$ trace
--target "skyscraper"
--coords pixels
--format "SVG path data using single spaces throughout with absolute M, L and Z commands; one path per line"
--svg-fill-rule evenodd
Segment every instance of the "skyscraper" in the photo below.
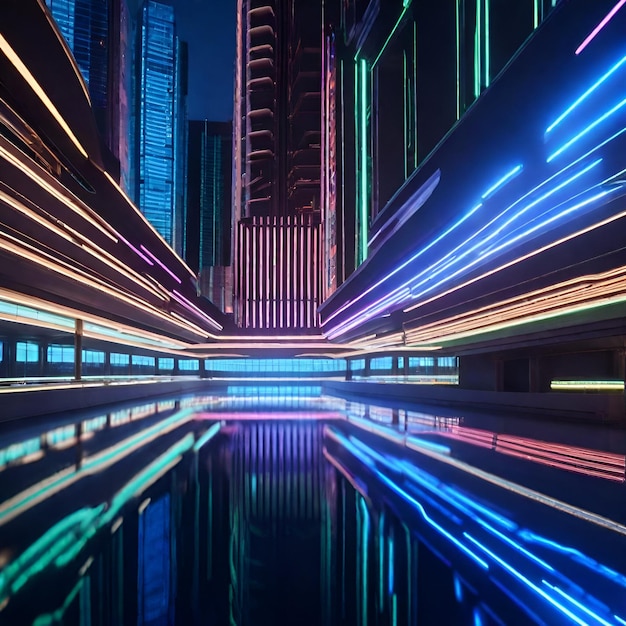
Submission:
M 173 5 L 166 0 L 145 0 L 141 8 L 138 21 L 136 50 L 134 103 L 135 109 L 135 173 L 134 196 L 139 208 L 169 244 L 182 256 L 182 216 L 184 203 L 183 180 L 185 161 L 185 100 L 187 84 L 186 47 L 176 35 Z
M 235 212 L 235 319 L 241 327 L 257 329 L 287 329 L 295 331 L 317 328 L 317 308 L 322 294 L 320 273 L 322 230 L 322 212 L 320 208 L 321 130 L 322 3 L 308 0 L 238 0 L 237 53 L 234 123 L 234 169 L 233 196 Z
M 199 272 L 200 292 L 225 311 L 232 311 L 231 225 L 232 217 L 231 182 L 232 176 L 232 122 L 213 122 L 205 121 L 189 121 L 187 163 L 188 161 L 185 225 L 185 258 L 190 267 Z
M 130 63 L 132 51 L 129 46 L 130 22 L 128 9 L 125 0 L 46 0 L 47 5 L 76 61 L 87 88 L 98 127 L 105 144 L 119 163 L 119 181 L 125 189 L 129 190 L 129 117 Z

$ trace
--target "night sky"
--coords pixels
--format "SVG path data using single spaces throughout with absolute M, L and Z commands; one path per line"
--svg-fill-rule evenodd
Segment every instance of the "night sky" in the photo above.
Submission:
M 180 38 L 189 44 L 189 79 L 188 116 L 190 120 L 207 119 L 213 121 L 226 121 L 232 119 L 233 109 L 233 85 L 235 50 L 236 0 L 173 0 L 176 13 L 177 28 Z

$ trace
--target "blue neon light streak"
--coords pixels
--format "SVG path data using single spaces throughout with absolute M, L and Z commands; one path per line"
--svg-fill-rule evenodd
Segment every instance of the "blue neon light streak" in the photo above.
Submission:
M 555 128 L 577 107 L 590 95 L 625 63 L 626 63 L 626 56 L 625 56 L 609 70 L 588 89 L 571 105 L 546 129 L 545 133 L 548 134 Z
M 596 561 L 575 548 L 565 546 L 559 543 L 536 534 L 529 530 L 521 530 L 520 535 L 526 540 L 543 545 L 560 553 L 573 556 L 577 560 L 589 568 L 604 575 L 623 587 L 626 587 L 626 577 L 623 575 Z
M 626 626 L 626 620 L 625 620 L 617 615 L 612 616 L 619 622 L 622 624 L 624 624 Z
M 421 504 L 378 470 L 375 470 L 375 473 L 379 479 L 406 501 L 419 511 L 420 514 L 425 521 L 459 548 L 473 560 L 480 565 L 483 569 L 488 570 L 489 568 L 488 564 L 460 541 L 452 535 L 431 518 L 430 518 Z
M 434 275 L 438 275 L 445 269 L 457 263 L 477 249 L 482 249 L 487 241 L 492 239 L 511 223 L 532 208 L 572 182 L 599 164 L 603 159 L 598 159 L 576 174 L 561 183 L 532 202 L 516 213 L 486 239 L 480 240 L 471 248 L 464 251 L 462 255 L 454 257 L 456 252 L 465 248 L 469 242 L 476 238 L 499 220 L 515 206 L 577 164 L 594 151 L 623 132 L 621 131 L 615 135 L 547 179 L 525 194 L 517 200 L 473 234 L 433 264 L 421 271 L 411 279 L 391 292 L 372 303 L 366 308 L 356 313 L 334 328 L 327 336 L 332 338 L 353 328 L 363 322 L 374 317 L 377 312 L 390 305 L 391 301 L 397 302 L 399 293 L 410 285 L 413 300 L 444 283 L 449 277 L 432 286 L 424 293 L 415 293 L 416 288 L 430 281 Z M 382 279 L 356 299 L 343 306 L 335 315 L 345 308 L 349 307 L 374 288 L 408 265 L 425 251 L 434 245 L 461 223 L 458 222 L 450 228 L 411 258 Z M 414 281 L 423 276 L 424 280 L 411 285 Z M 442 267 L 441 263 L 449 259 L 448 263 Z M 483 205 L 478 205 L 470 213 Z M 470 215 L 466 215 L 461 221 L 465 220 Z M 481 256 L 477 261 L 483 261 Z M 461 273 L 457 271 L 453 276 Z M 381 301 L 385 304 L 380 305 Z
M 514 531 L 517 529 L 517 525 L 513 522 L 483 506 L 479 504 L 474 500 L 464 495 L 455 489 L 449 487 L 445 489 L 448 493 L 452 493 L 452 497 L 457 499 L 491 519 L 497 523 L 501 524 L 504 528 L 510 531 Z
M 523 170 L 521 163 L 508 172 L 485 192 L 481 197 L 483 200 L 490 196 L 497 190 L 506 184 L 510 180 Z
M 490 532 L 492 533 L 513 547 L 517 550 L 531 559 L 549 571 L 555 571 L 552 566 L 535 555 L 516 542 L 511 539 L 493 527 L 483 520 L 477 518 L 476 521 Z
M 585 606 L 557 587 L 550 584 L 546 580 L 542 579 L 542 583 L 549 587 L 552 590 L 556 592 L 575 606 L 605 626 L 612 626 L 611 624 L 602 618 Z
M 430 441 L 413 436 L 411 436 L 406 438 L 406 442 L 417 447 L 429 449 L 435 452 L 445 455 L 449 455 L 451 451 L 449 447 L 444 445 L 435 443 Z
M 426 277 L 411 288 L 414 299 L 426 294 L 476 265 L 495 253 L 509 247 L 542 227 L 572 211 L 577 209 L 610 192 L 605 190 L 600 194 L 564 211 L 524 231 L 515 237 L 506 237 L 504 243 L 497 247 L 493 248 L 449 275 L 420 292 L 415 292 L 415 288 L 429 282 L 433 278 L 460 261 L 478 249 L 483 249 L 487 243 L 499 234 L 508 226 L 529 210 L 578 178 L 602 161 L 599 159 L 583 170 L 544 194 L 521 209 L 493 232 L 460 255 L 454 258 L 449 262 L 435 271 L 430 271 L 436 268 L 437 263 L 429 268 L 430 273 Z M 487 227 L 486 226 L 469 238 L 454 250 L 461 249 Z M 421 272 L 418 276 L 422 275 L 426 272 Z
M 547 160 L 548 163 L 565 151 L 589 132 L 626 105 L 626 98 L 595 120 L 588 126 L 549 156 Z
M 462 534 L 492 558 L 495 561 L 515 577 L 549 602 L 559 610 L 581 626 L 588 626 L 587 622 L 580 618 L 550 595 L 532 582 L 517 570 L 478 541 L 466 532 Z
M 482 202 L 473 207 L 456 222 L 437 237 L 426 245 L 410 258 L 363 292 L 356 298 L 347 302 L 328 318 L 324 324 L 329 322 L 347 308 L 351 306 L 360 300 L 373 290 L 392 277 L 425 253 L 461 225 L 474 214 L 477 210 L 483 206 Z

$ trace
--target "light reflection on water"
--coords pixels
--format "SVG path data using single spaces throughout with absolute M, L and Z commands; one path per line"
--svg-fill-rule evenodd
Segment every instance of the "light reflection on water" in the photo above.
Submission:
M 354 400 L 323 396 L 319 386 L 229 385 L 224 393 L 153 401 L 94 414 L 3 433 L 0 439 L 0 529 L 0 624 L 253 624 L 488 624 L 537 622 L 619 623 L 626 613 L 623 575 L 625 520 L 555 498 L 549 491 L 582 479 L 606 496 L 624 485 L 624 451 L 598 450 L 528 437 L 468 423 L 462 417 L 406 407 L 374 406 Z M 545 491 L 536 491 L 533 476 L 546 482 Z M 521 469 L 527 483 L 513 479 Z

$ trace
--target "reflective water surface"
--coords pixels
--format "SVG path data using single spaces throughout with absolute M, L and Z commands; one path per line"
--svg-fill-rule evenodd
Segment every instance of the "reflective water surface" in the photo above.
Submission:
M 0 625 L 174 625 L 529 624 L 626 624 L 626 554 L 625 433 L 506 417 L 470 415 L 324 396 L 319 386 L 230 386 L 218 394 L 154 400 L 95 413 L 70 415 L 1 426 L 0 437 Z

